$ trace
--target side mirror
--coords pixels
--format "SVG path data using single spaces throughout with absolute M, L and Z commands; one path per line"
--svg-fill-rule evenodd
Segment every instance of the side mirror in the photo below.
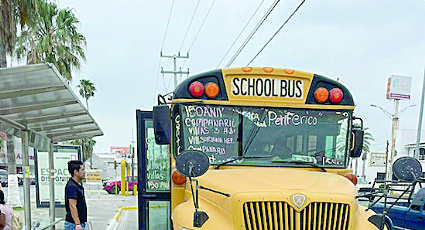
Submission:
M 153 119 L 155 138 L 155 142 L 160 145 L 170 144 L 170 133 L 171 121 L 170 110 L 168 106 L 166 105 L 157 105 L 159 106 L 154 106 L 153 111 Z
M 363 130 L 355 129 L 352 132 L 353 138 L 350 156 L 353 157 L 360 157 L 362 152 L 363 146 L 364 131 Z
M 176 168 L 178 172 L 187 177 L 198 177 L 206 173 L 209 167 L 209 160 L 207 155 L 200 151 L 196 150 L 187 150 L 182 152 L 178 157 L 177 155 L 176 164 Z
M 208 214 L 202 211 L 198 211 L 199 206 L 198 193 L 198 188 L 202 188 L 198 185 L 198 181 L 195 179 L 191 179 L 194 177 L 198 177 L 206 173 L 209 167 L 209 160 L 207 155 L 200 151 L 196 150 L 186 150 L 176 157 L 176 168 L 179 173 L 187 177 L 189 177 L 191 190 L 195 209 L 193 220 L 193 227 L 201 228 L 203 225 L 209 218 Z M 193 191 L 192 181 L 195 181 L 196 185 L 195 187 L 196 191 Z

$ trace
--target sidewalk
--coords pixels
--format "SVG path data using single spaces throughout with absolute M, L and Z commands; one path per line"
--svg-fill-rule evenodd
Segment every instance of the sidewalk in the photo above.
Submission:
M 86 199 L 88 210 L 88 220 L 91 230 L 106 230 L 110 221 L 119 210 L 123 207 L 137 206 L 137 196 L 129 196 L 113 195 L 105 193 L 91 192 L 86 191 Z M 36 208 L 35 197 L 31 197 L 31 223 L 40 222 L 40 227 L 48 226 L 49 220 L 49 208 Z M 126 214 L 129 222 L 134 222 L 135 228 L 131 227 L 132 225 L 128 225 L 129 227 L 124 229 L 138 229 L 137 222 L 137 210 L 134 212 L 136 213 L 134 217 L 132 215 L 131 217 Z M 55 230 L 64 230 L 64 221 L 60 221 L 56 226 Z M 22 209 L 18 211 L 24 216 L 24 210 Z
M 139 228 L 138 223 L 138 210 L 124 210 L 119 220 L 118 225 L 116 229 L 128 229 L 135 230 Z

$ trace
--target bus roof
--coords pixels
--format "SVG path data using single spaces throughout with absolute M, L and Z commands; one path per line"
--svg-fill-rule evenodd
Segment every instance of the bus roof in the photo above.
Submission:
M 331 109 L 354 109 L 354 101 L 350 92 L 345 86 L 338 82 L 329 78 L 316 74 L 296 70 L 288 69 L 261 67 L 241 67 L 239 68 L 218 69 L 194 75 L 186 79 L 178 85 L 173 94 L 173 102 L 196 101 L 203 101 L 204 103 L 219 104 L 267 106 L 284 107 L 297 107 Z M 211 97 L 208 93 L 213 84 L 217 85 L 218 94 Z M 191 88 L 203 91 L 198 94 L 194 94 L 190 92 Z

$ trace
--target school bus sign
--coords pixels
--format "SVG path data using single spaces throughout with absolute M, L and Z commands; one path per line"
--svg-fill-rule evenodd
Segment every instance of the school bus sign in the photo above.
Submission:
M 97 184 L 102 183 L 102 174 L 101 170 L 87 170 L 85 176 L 87 185 L 88 184 Z

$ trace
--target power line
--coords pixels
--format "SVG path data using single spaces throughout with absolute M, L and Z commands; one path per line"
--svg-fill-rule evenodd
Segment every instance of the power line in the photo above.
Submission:
M 206 20 L 208 17 L 215 2 L 215 0 L 214 0 L 210 6 L 208 11 L 198 31 L 197 32 L 197 33 L 190 46 L 188 49 L 187 53 L 190 53 L 190 51 L 200 32 L 203 27 L 203 26 L 206 21 Z M 185 59 L 183 64 L 183 68 L 185 68 L 186 62 L 187 59 Z
M 170 21 L 173 8 L 174 4 L 174 0 L 172 2 L 172 4 L 170 10 L 167 24 L 166 29 L 163 40 L 161 48 L 161 52 L 163 49 L 164 45 L 167 34 Z
M 174 4 L 174 0 L 173 0 L 171 6 L 167 23 L 165 33 L 164 35 L 162 44 L 161 49 L 161 54 L 162 52 L 164 45 L 167 34 L 170 21 Z M 158 62 L 157 75 L 155 86 L 155 95 L 158 91 L 158 85 L 159 73 L 161 62 L 161 57 Z M 165 84 L 165 80 L 163 79 L 164 88 L 167 88 Z M 155 103 L 156 97 L 154 97 L 154 105 L 156 102 Z
M 271 41 L 280 31 L 292 17 L 299 9 L 303 4 L 304 4 L 305 0 L 303 0 L 293 12 L 288 18 L 282 25 L 274 34 L 268 41 L 260 50 L 254 57 L 246 66 L 249 66 L 258 56 Z
M 188 54 L 190 51 L 190 50 L 192 47 L 198 36 L 200 32 L 203 27 L 203 26 L 206 21 L 206 20 L 208 17 L 215 2 L 215 0 L 214 0 L 210 6 L 208 11 L 198 31 L 188 50 Z
M 200 1 L 201 0 L 198 0 L 197 4 L 192 16 L 186 32 L 183 40 L 180 47 L 179 52 L 180 52 L 186 39 L 188 33 L 192 24 L 193 20 L 198 8 Z
M 279 2 L 281 0 L 275 0 L 275 1 L 268 10 L 260 21 L 247 38 L 238 50 L 234 55 L 226 66 L 226 68 L 230 66 L 233 62 L 239 55 L 247 44 L 258 30 L 270 14 L 274 9 Z
M 228 54 L 235 44 L 236 42 L 239 38 L 243 32 L 244 32 L 248 25 L 256 14 L 257 12 L 264 2 L 264 0 L 262 0 L 262 1 L 257 8 L 254 13 L 253 13 L 248 21 L 242 30 L 234 41 L 231 46 L 221 60 L 216 67 L 217 68 L 218 68 Z

